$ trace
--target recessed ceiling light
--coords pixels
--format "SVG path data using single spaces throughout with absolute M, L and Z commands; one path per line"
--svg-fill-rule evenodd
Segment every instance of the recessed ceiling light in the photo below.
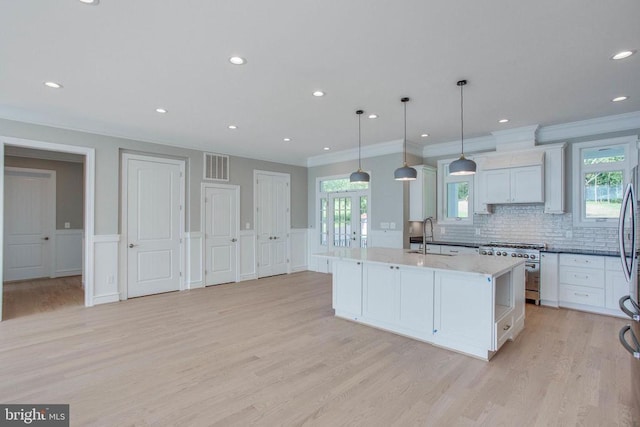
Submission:
M 498 119 L 498 123 L 505 123 L 509 122 L 509 119 L 504 118 L 499 120 Z
M 60 84 L 52 81 L 48 81 L 44 82 L 44 85 L 50 88 L 58 89 L 64 87 Z
M 371 114 L 367 117 L 370 119 L 377 119 L 378 117 L 378 115 L 376 114 Z
M 235 125 L 230 125 L 229 124 L 228 129 L 232 129 L 233 130 L 237 129 L 237 126 Z
M 313 92 L 313 96 L 317 97 L 321 97 L 325 95 L 325 93 L 323 91 L 317 90 Z
M 614 99 L 613 97 L 612 102 L 618 102 L 623 101 L 628 99 L 628 97 L 626 96 L 620 96 L 615 98 Z
M 323 150 L 328 151 L 330 150 L 330 147 L 324 147 Z
M 243 65 L 247 62 L 246 59 L 238 56 L 233 56 L 229 58 L 229 62 L 235 65 Z
M 291 138 L 284 138 L 283 141 L 286 142 L 290 142 L 291 140 Z
M 420 135 L 422 136 L 420 137 L 425 138 L 429 136 L 429 134 L 425 133 L 424 133 Z
M 156 108 L 155 112 L 163 114 L 167 113 L 167 110 L 163 108 Z
M 99 4 L 99 0 L 78 0 L 81 2 L 88 5 L 95 5 Z
M 619 60 L 627 58 L 631 56 L 637 52 L 634 50 L 626 50 L 624 51 L 619 52 L 611 57 L 612 60 Z

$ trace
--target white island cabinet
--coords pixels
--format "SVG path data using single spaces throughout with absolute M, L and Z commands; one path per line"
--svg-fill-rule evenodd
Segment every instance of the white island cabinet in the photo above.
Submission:
M 522 260 L 492 258 L 470 255 L 448 256 L 429 254 L 408 254 L 399 249 L 370 248 L 366 249 L 346 249 L 323 255 L 333 259 L 333 307 L 337 316 L 400 334 L 483 359 L 488 361 L 507 339 L 514 339 L 524 326 L 524 264 Z

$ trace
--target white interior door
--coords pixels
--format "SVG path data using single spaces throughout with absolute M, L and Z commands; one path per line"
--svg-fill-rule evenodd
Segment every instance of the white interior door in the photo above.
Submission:
M 237 281 L 237 250 L 239 229 L 238 228 L 239 219 L 238 204 L 238 187 L 205 187 L 204 192 L 205 218 L 205 286 L 233 282 Z
M 52 239 L 55 226 L 55 172 L 42 170 L 10 168 L 5 168 L 5 193 L 4 208 L 5 212 L 4 231 L 4 281 L 21 280 L 51 276 L 52 266 Z
M 161 159 L 126 156 L 126 193 L 127 277 L 127 297 L 134 297 L 178 290 L 180 289 L 181 264 L 182 206 L 182 178 L 184 167 L 184 162 Z
M 290 219 L 289 196 L 289 184 L 290 178 L 288 174 L 256 173 L 255 201 L 256 205 L 256 219 L 258 278 L 288 273 L 288 239 Z

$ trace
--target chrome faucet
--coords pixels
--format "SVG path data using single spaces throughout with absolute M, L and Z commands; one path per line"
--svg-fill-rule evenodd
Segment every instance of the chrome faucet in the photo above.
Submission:
M 433 222 L 433 217 L 428 217 L 423 220 L 423 243 L 422 245 L 423 255 L 426 255 L 427 251 L 426 242 L 427 244 L 427 239 L 428 237 L 432 243 L 434 241 Z M 427 237 L 426 226 L 428 222 L 430 225 L 430 235 L 428 236 Z

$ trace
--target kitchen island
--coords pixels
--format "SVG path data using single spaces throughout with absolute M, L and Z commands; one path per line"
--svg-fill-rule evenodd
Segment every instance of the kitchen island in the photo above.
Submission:
M 524 327 L 525 309 L 525 272 L 523 259 L 484 257 L 477 255 L 461 255 L 455 256 L 408 253 L 404 249 L 370 248 L 366 249 L 343 249 L 320 255 L 332 259 L 333 283 L 333 306 L 336 316 L 403 335 L 488 361 L 507 340 L 513 340 Z

